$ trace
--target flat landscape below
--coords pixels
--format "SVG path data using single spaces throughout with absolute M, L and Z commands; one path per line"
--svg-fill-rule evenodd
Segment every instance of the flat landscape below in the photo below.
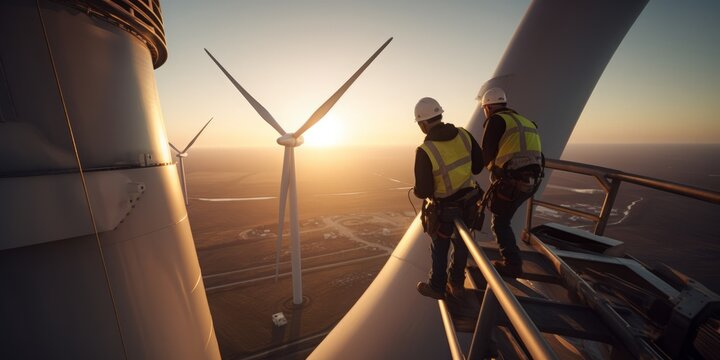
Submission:
M 285 219 L 277 279 L 275 265 L 278 228 L 278 197 L 282 155 L 281 149 L 199 149 L 186 160 L 190 204 L 188 210 L 209 303 L 222 356 L 227 359 L 305 358 L 361 296 L 381 269 L 419 209 L 420 201 L 408 193 L 413 182 L 412 168 L 414 148 L 322 151 L 304 148 L 297 156 L 303 305 L 293 305 L 288 214 Z M 720 291 L 720 275 L 713 269 L 720 255 L 720 230 L 713 224 L 720 216 L 720 210 L 717 206 L 629 185 L 622 188 L 614 206 L 606 235 L 626 242 L 627 251 L 647 264 L 666 263 L 700 281 L 712 290 Z M 720 190 L 720 169 L 704 169 L 699 172 L 686 171 L 685 179 L 665 168 L 688 166 L 682 159 L 668 165 L 666 156 L 656 168 L 645 159 L 628 158 L 615 147 L 599 149 L 594 145 L 571 150 L 570 160 L 586 162 Z M 544 200 L 590 213 L 598 213 L 604 197 L 595 180 L 556 173 L 544 180 L 549 185 L 542 196 Z M 538 207 L 532 224 L 555 222 L 588 230 L 593 226 L 583 219 Z M 275 326 L 271 316 L 281 311 L 288 322 L 283 326 Z M 604 152 L 617 158 L 616 164 L 598 156 Z M 489 237 L 489 217 L 483 232 Z

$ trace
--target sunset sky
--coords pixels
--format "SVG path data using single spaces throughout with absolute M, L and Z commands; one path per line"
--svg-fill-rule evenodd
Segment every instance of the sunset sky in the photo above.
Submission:
M 464 126 L 477 106 L 476 95 L 481 85 L 490 78 L 530 1 L 455 1 L 448 3 L 433 1 L 294 1 L 290 0 L 212 1 L 171 0 L 162 3 L 170 59 L 155 73 L 169 139 L 180 147 L 187 143 L 210 116 L 216 117 L 195 146 L 274 146 L 278 133 L 265 123 L 204 53 L 206 47 L 260 103 L 264 105 L 286 131 L 293 132 L 391 35 L 395 39 L 345 94 L 329 114 L 305 135 L 307 145 L 417 145 L 424 138 L 413 121 L 413 108 L 419 97 L 436 97 L 445 109 L 445 121 Z M 651 0 L 607 67 L 577 124 L 571 143 L 720 143 L 720 1 L 687 1 Z

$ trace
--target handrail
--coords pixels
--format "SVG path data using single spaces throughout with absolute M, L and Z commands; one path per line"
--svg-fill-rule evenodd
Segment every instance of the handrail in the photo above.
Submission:
M 714 191 L 654 178 L 625 172 L 613 169 L 563 160 L 547 159 L 545 164 L 546 168 L 570 172 L 598 177 L 603 177 L 607 179 L 623 181 L 663 191 L 677 194 L 716 204 L 720 204 L 720 192 Z
M 529 352 L 533 359 L 555 359 L 557 358 L 548 344 L 542 337 L 539 330 L 531 320 L 515 296 L 514 296 L 484 253 L 473 240 L 465 224 L 459 219 L 455 219 L 455 224 L 457 232 L 461 237 L 479 268 L 487 283 L 486 295 L 490 292 L 496 297 L 497 301 L 505 313 Z M 483 310 L 478 319 L 478 324 L 482 324 L 482 320 Z M 481 334 L 487 341 L 490 338 L 489 334 Z M 487 354 L 474 354 L 471 349 L 471 358 L 475 355 L 484 356 Z M 475 341 L 477 337 L 474 337 L 472 347 L 475 348 Z
M 449 310 L 444 300 L 438 300 L 441 315 L 448 342 L 453 360 L 465 360 L 465 356 L 464 356 L 461 348 L 456 334 L 453 327 L 453 324 Z
M 618 173 L 616 174 L 608 174 L 608 178 L 614 179 L 647 187 L 696 199 L 716 204 L 720 204 L 720 192 L 713 191 L 663 180 L 639 175 L 624 173 Z
M 626 182 L 658 190 L 676 194 L 720 205 L 720 192 L 705 189 L 625 172 L 609 168 L 556 159 L 546 159 L 545 168 L 591 176 L 598 180 L 605 193 L 605 198 L 598 216 L 532 198 L 528 202 L 528 210 L 526 220 L 526 229 L 530 229 L 532 224 L 532 206 L 540 206 L 582 217 L 595 222 L 594 234 L 603 235 L 609 219 L 613 205 L 621 183 Z
M 488 334 L 497 323 L 496 316 L 498 304 L 507 316 L 527 350 L 534 359 L 556 359 L 554 352 L 540 334 L 538 329 L 507 286 L 481 249 L 474 241 L 462 220 L 454 219 L 455 227 L 478 266 L 487 284 L 469 354 L 469 359 L 488 357 L 490 335 Z M 575 173 L 595 177 L 605 191 L 605 198 L 599 215 L 592 214 L 539 200 L 529 198 L 526 222 L 526 231 L 530 230 L 533 210 L 533 206 L 543 206 L 582 217 L 596 222 L 595 234 L 602 235 L 607 224 L 615 198 L 623 181 L 720 205 L 720 192 L 713 191 L 602 167 L 562 160 L 547 159 L 545 166 L 550 169 Z M 440 299 L 439 306 L 453 359 L 463 359 L 446 304 Z M 631 335 L 625 334 L 621 339 L 633 349 L 634 354 L 653 354 L 652 350 L 642 346 L 637 347 Z M 593 307 L 605 316 L 609 310 L 595 303 Z M 565 267 L 555 264 L 560 274 L 567 273 L 569 268 L 563 263 Z M 540 253 L 549 251 L 544 245 L 533 244 Z M 551 260 L 563 262 L 556 257 L 548 256 Z

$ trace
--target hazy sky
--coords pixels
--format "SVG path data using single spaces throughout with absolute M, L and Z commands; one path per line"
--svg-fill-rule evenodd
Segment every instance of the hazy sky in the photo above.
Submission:
M 417 145 L 424 138 L 413 121 L 413 107 L 419 98 L 430 95 L 440 101 L 445 110 L 445 121 L 465 126 L 477 105 L 477 90 L 493 74 L 499 60 L 530 1 L 357 1 L 304 1 L 282 0 L 211 1 L 171 0 L 162 3 L 170 59 L 156 73 L 169 139 L 183 147 L 211 115 L 216 117 L 195 146 L 274 146 L 278 133 L 264 122 L 204 53 L 206 47 L 260 103 L 264 105 L 287 132 L 295 131 L 389 36 L 395 38 L 321 122 L 306 133 L 306 144 L 338 143 L 350 145 Z M 611 60 L 582 114 L 570 141 L 578 143 L 660 143 L 720 143 L 720 1 L 689 1 L 651 0 Z

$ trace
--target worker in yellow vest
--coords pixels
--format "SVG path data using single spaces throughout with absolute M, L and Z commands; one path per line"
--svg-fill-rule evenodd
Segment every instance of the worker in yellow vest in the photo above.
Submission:
M 493 262 L 499 273 L 506 276 L 516 277 L 522 274 L 522 260 L 510 222 L 518 208 L 535 193 L 543 176 L 544 159 L 536 124 L 507 107 L 507 97 L 502 88 L 491 88 L 484 93 L 481 99 L 481 104 L 486 118 L 482 143 L 484 164 L 490 171 L 492 181 L 496 183 L 491 188 L 489 208 L 492 214 L 492 223 L 491 228 L 498 243 L 502 260 Z
M 452 296 L 461 297 L 464 292 L 465 268 L 468 255 L 468 250 L 462 239 L 454 235 L 453 219 L 457 217 L 466 217 L 477 210 L 476 202 L 483 195 L 471 175 L 481 173 L 483 166 L 482 151 L 477 142 L 467 130 L 442 121 L 443 109 L 435 99 L 426 97 L 419 100 L 415 108 L 415 119 L 421 130 L 426 136 L 422 145 L 417 148 L 414 168 L 415 178 L 414 194 L 419 198 L 424 199 L 422 216 L 424 229 L 431 236 L 431 248 L 432 264 L 428 282 L 418 282 L 417 289 L 422 295 L 437 299 L 443 299 L 447 290 Z M 452 260 L 448 271 L 447 260 L 451 242 L 453 246 Z

